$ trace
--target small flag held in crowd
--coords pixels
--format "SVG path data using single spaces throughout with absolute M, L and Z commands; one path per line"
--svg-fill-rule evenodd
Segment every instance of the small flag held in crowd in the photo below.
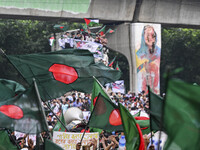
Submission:
M 64 25 L 56 25 L 58 24 L 54 25 L 54 29 L 59 29 L 63 31 L 66 31 L 68 28 L 68 26 Z
M 51 38 L 50 36 L 49 42 L 50 46 L 54 46 L 55 40 L 56 39 L 52 36 Z
M 97 32 L 100 33 L 101 36 L 105 34 L 106 25 L 105 25 Z
M 87 26 L 97 24 L 99 23 L 99 19 L 88 19 L 84 18 L 85 22 L 87 25 Z
M 112 29 L 108 29 L 105 34 L 111 33 L 110 34 L 115 32 L 116 31 Z
M 119 69 L 118 61 L 115 68 L 115 69 L 121 71 L 120 67 Z
M 111 67 L 113 65 L 116 58 L 116 55 L 109 64 L 108 66 Z

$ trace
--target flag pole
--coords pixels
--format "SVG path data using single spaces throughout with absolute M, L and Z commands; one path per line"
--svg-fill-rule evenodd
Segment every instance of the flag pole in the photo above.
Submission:
M 35 78 L 33 78 L 34 85 L 35 89 L 39 102 L 39 106 L 42 112 L 42 116 L 45 121 L 45 125 L 48 130 L 49 134 L 50 133 L 46 119 L 46 116 L 44 112 L 44 109 L 41 105 L 42 103 L 40 95 L 37 84 Z M 50 134 L 51 139 L 52 137 L 52 135 Z
M 11 137 L 11 132 L 7 129 L 5 129 L 10 136 L 8 136 L 12 138 L 11 139 L 15 142 L 15 146 L 16 145 L 18 150 L 20 150 L 21 149 L 14 138 L 13 137 L 12 135 Z
M 101 84 L 96 78 L 94 75 L 93 77 L 101 87 L 108 97 L 110 98 L 110 97 L 105 90 L 105 89 Z
M 43 104 L 44 102 L 47 107 L 51 112 L 57 119 L 66 130 L 67 132 L 68 130 L 64 124 L 59 118 L 53 111 L 47 103 L 42 100 Z
M 152 131 L 151 118 L 151 111 L 149 112 L 150 114 L 149 113 L 150 119 L 150 126 L 151 134 L 150 132 L 151 140 L 151 146 L 153 144 L 153 140 L 152 137 L 153 139 Z M 151 100 L 150 95 L 150 86 L 148 84 L 147 86 L 149 94 L 149 104 L 150 104 L 150 100 Z M 150 105 L 149 106 L 149 110 L 151 110 L 150 106 L 152 105 Z
M 86 125 L 85 129 L 81 138 L 80 144 L 81 144 L 85 134 L 87 128 L 90 121 L 90 119 L 93 114 L 95 108 L 97 104 L 97 102 L 101 94 L 100 92 L 97 98 L 96 102 L 92 111 L 89 119 Z

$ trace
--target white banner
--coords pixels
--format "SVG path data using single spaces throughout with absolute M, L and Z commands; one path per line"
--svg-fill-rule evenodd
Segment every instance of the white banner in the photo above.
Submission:
M 94 57 L 98 57 L 102 58 L 102 53 L 101 51 L 103 47 L 103 45 L 99 43 L 88 41 L 83 41 L 75 39 L 74 42 L 75 40 L 75 48 L 80 49 L 86 49 L 93 53 L 95 53 L 94 56 Z
M 76 150 L 76 145 L 79 141 L 80 143 L 81 138 L 83 133 L 67 132 L 60 132 L 54 131 L 53 134 L 53 142 L 57 144 L 63 148 L 63 149 L 68 150 Z M 85 133 L 82 143 L 82 145 L 86 145 L 88 144 L 90 139 L 95 138 L 97 141 L 97 148 L 99 145 L 99 134 L 98 132 L 94 132 L 92 133 Z M 92 146 L 91 149 L 92 150 Z
M 118 80 L 120 81 L 115 81 L 115 82 L 111 84 L 112 88 L 112 91 L 116 93 L 118 93 L 119 92 L 124 94 L 125 92 L 124 84 L 124 80 Z

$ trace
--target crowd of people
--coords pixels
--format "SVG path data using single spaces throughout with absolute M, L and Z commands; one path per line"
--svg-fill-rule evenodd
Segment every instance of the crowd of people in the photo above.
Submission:
M 102 44 L 101 49 L 96 51 L 96 54 L 94 52 L 94 56 L 96 55 L 95 60 L 95 61 L 99 61 L 103 62 L 107 67 L 108 65 L 108 54 L 109 50 L 106 46 L 108 42 L 107 37 L 106 39 L 106 34 L 105 34 L 101 32 L 93 33 L 89 30 L 91 29 L 87 29 L 87 31 L 83 31 L 79 30 L 75 32 L 66 32 L 62 35 L 60 37 L 58 40 L 59 50 L 70 48 L 79 48 L 80 45 L 84 43 L 91 42 L 98 44 Z M 77 44 L 78 42 L 80 44 Z M 77 40 L 77 43 L 76 42 Z
M 87 41 L 99 43 L 103 45 L 104 46 L 106 46 L 108 42 L 106 36 L 105 38 L 105 34 L 100 33 L 102 32 L 92 33 L 88 28 L 87 31 L 82 31 L 80 30 L 76 32 L 65 32 L 63 36 L 62 34 L 61 36 L 58 40 L 58 41 L 60 48 L 60 49 L 73 48 L 75 47 L 74 39 L 75 40 Z
M 50 101 L 51 104 L 50 104 L 53 111 L 57 116 L 61 116 L 61 113 L 65 114 L 65 113 L 68 109 L 72 107 L 76 107 L 82 110 L 83 112 L 90 111 L 91 99 L 91 94 L 86 94 L 74 91 L 74 92 L 67 93 L 63 96 L 59 98 Z M 117 105 L 118 105 L 118 101 L 128 109 L 132 115 L 140 111 L 147 115 L 148 117 L 149 113 L 149 102 L 148 95 L 146 95 L 143 91 L 137 94 L 133 93 L 129 92 L 125 94 L 119 93 L 110 92 L 109 96 L 110 96 L 111 100 Z M 119 132 L 113 132 L 111 133 L 104 131 L 100 134 L 99 145 L 100 149 L 107 149 L 105 150 L 113 149 L 117 149 L 119 144 L 119 139 L 122 134 L 123 136 L 123 133 Z M 57 120 L 53 115 L 52 113 L 48 113 L 47 118 L 48 125 L 52 128 L 54 127 L 57 121 Z M 85 128 L 83 126 L 83 128 L 75 130 L 74 129 L 69 132 L 81 132 L 81 130 Z M 95 140 L 88 145 L 90 148 L 91 146 L 95 147 Z M 149 137 L 147 135 L 143 135 L 145 140 L 149 141 Z M 77 148 L 78 150 L 80 146 L 79 144 L 81 143 L 77 143 Z M 146 142 L 146 147 L 149 143 L 150 142 Z M 149 148 L 152 149 L 153 145 Z M 84 121 L 87 122 L 87 120 Z

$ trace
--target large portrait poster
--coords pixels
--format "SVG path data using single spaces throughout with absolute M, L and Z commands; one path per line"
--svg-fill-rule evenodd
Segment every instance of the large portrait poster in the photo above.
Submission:
M 149 85 L 151 89 L 152 89 L 154 93 L 159 94 L 160 92 L 160 66 L 161 46 L 161 25 L 159 24 L 153 24 L 135 23 L 135 28 L 134 30 L 136 47 L 135 51 L 136 55 L 137 78 L 137 87 L 136 87 L 138 92 L 145 91 L 146 94 L 147 92 L 147 85 Z
M 80 143 L 81 138 L 83 134 L 83 133 L 67 132 L 62 132 L 54 131 L 53 134 L 53 142 L 57 144 L 61 147 L 66 150 L 76 150 L 76 145 L 79 141 Z M 85 133 L 82 143 L 82 145 L 87 145 L 90 141 L 90 139 L 95 138 L 97 141 L 97 146 L 99 146 L 99 133 L 97 132 L 93 132 L 91 133 Z

